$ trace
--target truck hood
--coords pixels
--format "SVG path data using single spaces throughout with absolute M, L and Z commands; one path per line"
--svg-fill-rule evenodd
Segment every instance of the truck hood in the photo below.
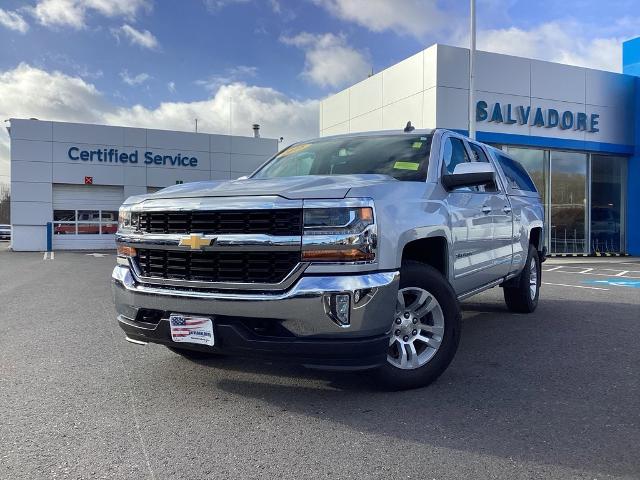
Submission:
M 136 203 L 143 200 L 156 199 L 206 197 L 267 196 L 278 196 L 289 199 L 340 199 L 345 197 L 351 188 L 367 186 L 390 182 L 397 182 L 397 180 L 387 175 L 366 174 L 358 175 L 308 176 L 289 177 L 266 179 L 249 179 L 226 181 L 213 181 L 197 182 L 169 187 L 155 193 L 143 196 L 132 197 L 125 203 Z

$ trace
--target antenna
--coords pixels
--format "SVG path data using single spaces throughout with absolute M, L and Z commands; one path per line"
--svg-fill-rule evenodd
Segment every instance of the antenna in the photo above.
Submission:
M 404 132 L 408 133 L 413 131 L 415 128 L 411 123 L 411 121 L 408 121 L 404 129 Z
M 199 119 L 195 118 L 195 131 L 197 134 L 198 130 L 198 120 Z

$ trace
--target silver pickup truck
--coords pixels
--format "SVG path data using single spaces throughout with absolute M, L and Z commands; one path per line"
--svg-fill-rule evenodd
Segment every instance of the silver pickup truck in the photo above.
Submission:
M 544 257 L 543 210 L 538 192 L 524 168 L 504 152 L 447 130 L 407 130 L 327 137 L 295 144 L 275 155 L 246 179 L 181 184 L 152 194 L 129 198 L 120 209 L 117 243 L 118 255 L 111 282 L 119 323 L 129 341 L 137 343 L 157 342 L 190 359 L 230 354 L 285 360 L 320 368 L 372 370 L 383 386 L 395 389 L 420 387 L 435 380 L 451 362 L 459 343 L 461 328 L 460 300 L 492 287 L 502 286 L 507 307 L 514 312 L 532 312 L 537 306 Z

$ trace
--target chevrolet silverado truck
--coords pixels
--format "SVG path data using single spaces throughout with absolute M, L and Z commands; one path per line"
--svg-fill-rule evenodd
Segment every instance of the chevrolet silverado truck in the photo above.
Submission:
M 458 348 L 461 331 L 460 301 L 494 286 L 502 286 L 507 307 L 516 312 L 533 312 L 538 304 L 543 258 L 543 208 L 536 187 L 522 166 L 504 152 L 447 130 L 413 130 L 409 127 L 403 131 L 374 132 L 326 137 L 295 144 L 278 153 L 247 178 L 229 181 L 207 181 L 173 186 L 152 194 L 130 197 L 120 209 L 117 236 L 117 262 L 111 280 L 119 324 L 131 343 L 159 343 L 190 359 L 230 354 L 285 360 L 317 368 L 372 370 L 381 385 L 397 390 L 428 385 L 446 369 Z

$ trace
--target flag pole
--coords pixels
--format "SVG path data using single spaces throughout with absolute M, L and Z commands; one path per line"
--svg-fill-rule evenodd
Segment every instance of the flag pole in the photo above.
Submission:
M 468 123 L 469 137 L 475 140 L 476 136 L 474 91 L 475 89 L 474 83 L 475 77 L 475 68 L 476 36 L 476 9 L 475 0 L 470 0 L 470 28 L 469 71 L 469 88 Z

